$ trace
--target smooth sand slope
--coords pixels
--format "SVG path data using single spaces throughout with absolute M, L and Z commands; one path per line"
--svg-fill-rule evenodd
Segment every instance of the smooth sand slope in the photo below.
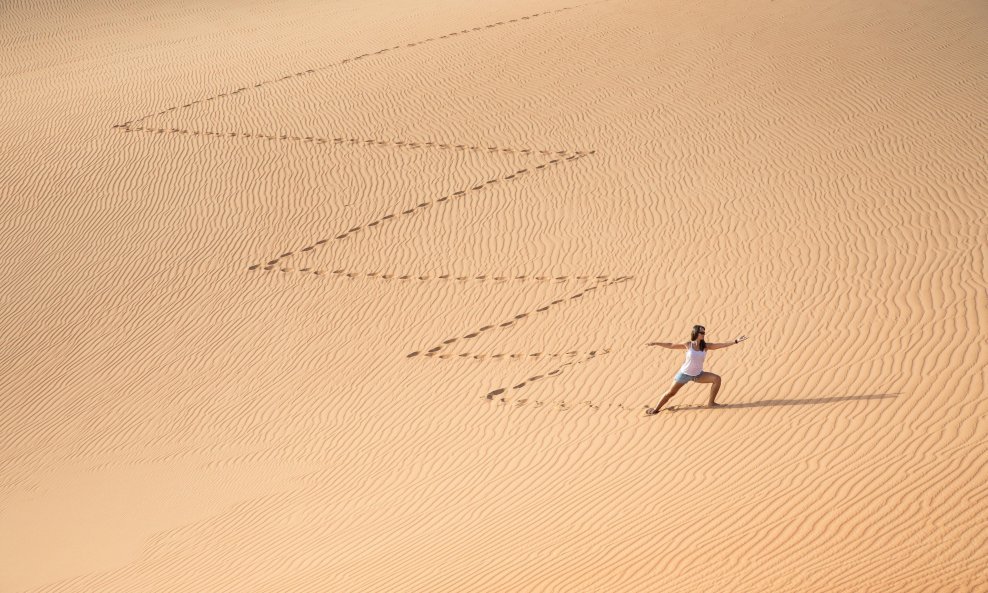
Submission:
M 988 405 L 984 399 L 988 353 L 988 161 L 988 11 L 982 1 L 656 2 L 265 1 L 212 3 L 5 3 L 0 14 L 0 251 L 6 264 L 0 299 L 0 592 L 649 591 L 987 591 Z M 685 341 L 693 323 L 706 324 L 710 341 L 751 340 L 708 355 L 706 369 L 722 376 L 721 409 L 706 409 L 707 387 L 690 384 L 673 401 L 675 410 L 646 418 L 682 362 L 683 353 L 644 346 L 647 341 Z

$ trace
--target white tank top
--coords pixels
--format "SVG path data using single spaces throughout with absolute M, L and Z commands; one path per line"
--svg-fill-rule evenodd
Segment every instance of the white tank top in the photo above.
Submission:
M 701 374 L 706 354 L 706 351 L 700 351 L 692 349 L 692 342 L 689 342 L 687 348 L 686 359 L 679 372 L 692 376 L 697 376 Z

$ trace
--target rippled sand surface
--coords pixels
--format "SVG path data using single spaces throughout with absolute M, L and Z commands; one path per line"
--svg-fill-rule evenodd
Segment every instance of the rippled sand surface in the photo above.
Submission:
M 0 591 L 45 593 L 382 591 L 839 592 L 988 591 L 985 574 L 988 321 L 988 11 L 982 2 L 719 2 L 415 1 L 77 2 L 6 4 L 0 11 L 0 248 L 6 267 L 0 295 Z M 689 384 L 656 416 L 645 415 L 670 385 L 685 353 L 645 344 L 687 341 L 692 324 L 705 324 L 710 342 L 748 341 L 708 353 L 704 370 L 722 376 L 718 410 L 705 407 L 711 385 Z

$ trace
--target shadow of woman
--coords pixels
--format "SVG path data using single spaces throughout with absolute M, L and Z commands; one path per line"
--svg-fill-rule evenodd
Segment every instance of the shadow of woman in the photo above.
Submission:
M 685 406 L 670 408 L 679 411 L 693 409 L 733 409 L 778 406 L 808 405 L 819 404 L 828 404 L 849 401 L 874 400 L 893 399 L 902 392 L 891 393 L 826 397 L 799 399 L 775 399 L 761 400 L 753 402 L 722 404 L 713 408 L 701 405 L 697 406 Z

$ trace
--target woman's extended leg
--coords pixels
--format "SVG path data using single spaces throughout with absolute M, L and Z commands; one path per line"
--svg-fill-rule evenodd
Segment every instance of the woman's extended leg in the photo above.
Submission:
M 686 383 L 678 383 L 674 381 L 658 405 L 654 408 L 651 408 L 646 412 L 650 415 L 658 413 L 662 408 Z
M 715 407 L 722 405 L 716 402 L 715 399 L 721 385 L 721 377 L 716 374 L 708 372 L 703 372 L 694 380 L 699 383 L 711 383 L 711 388 L 708 402 L 708 406 Z

